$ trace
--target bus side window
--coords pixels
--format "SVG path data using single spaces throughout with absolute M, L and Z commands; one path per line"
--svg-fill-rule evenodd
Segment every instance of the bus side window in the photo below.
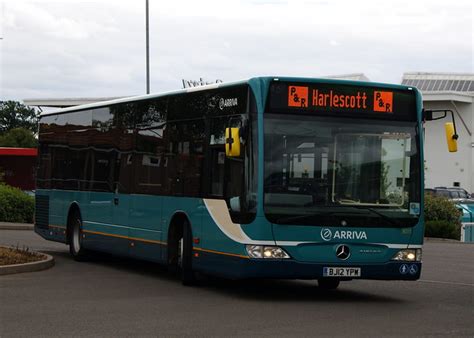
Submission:
M 215 196 L 224 197 L 224 178 L 226 157 L 225 156 L 225 129 L 227 118 L 212 118 L 210 121 L 210 135 L 208 147 L 208 157 L 210 162 L 209 183 L 210 185 L 208 189 L 211 196 Z
M 155 100 L 139 104 L 137 103 L 134 110 L 137 117 L 137 123 L 135 127 L 135 145 L 132 156 L 133 174 L 130 179 L 132 182 L 132 189 L 133 193 L 158 195 L 163 193 L 163 174 L 165 150 L 164 134 L 166 127 L 166 103 L 161 100 Z

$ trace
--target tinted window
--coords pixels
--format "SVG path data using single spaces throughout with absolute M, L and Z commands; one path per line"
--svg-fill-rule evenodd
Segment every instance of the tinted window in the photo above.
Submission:
M 164 178 L 165 158 L 165 147 L 163 139 L 164 131 L 166 127 L 165 119 L 166 109 L 166 100 L 155 100 L 141 105 L 140 110 L 137 105 L 136 110 L 138 113 L 136 130 L 135 128 L 136 145 L 134 149 L 133 155 L 129 156 L 128 162 L 133 162 L 133 166 L 134 174 L 132 178 L 133 184 L 133 192 L 145 194 L 164 194 Z
M 227 172 L 232 178 L 224 178 L 224 128 L 234 125 L 242 126 L 241 118 L 247 111 L 248 85 L 241 86 L 196 92 L 126 103 L 119 103 L 106 107 L 43 117 L 40 122 L 40 164 L 38 186 L 63 189 L 102 191 L 130 193 L 188 196 L 203 196 L 212 192 L 216 196 L 235 196 L 242 195 L 244 181 L 243 172 L 245 166 L 242 159 L 227 160 Z M 209 166 L 204 159 L 212 157 L 217 169 L 206 176 L 202 172 Z M 232 122 L 227 118 L 234 115 Z M 211 124 L 214 130 L 210 135 Z
M 206 177 L 210 197 L 217 198 L 225 198 L 229 208 L 232 220 L 237 223 L 249 223 L 254 219 L 256 212 L 256 179 L 257 175 L 256 156 L 257 143 L 256 130 L 256 116 L 252 114 L 250 120 L 247 115 L 241 115 L 239 116 L 212 118 L 210 121 L 210 131 L 208 141 L 208 151 L 207 155 L 209 168 L 205 173 L 209 173 Z M 241 156 L 237 157 L 226 157 L 225 152 L 225 127 L 240 127 L 241 152 Z
M 91 123 L 92 112 L 88 110 L 83 111 L 58 115 L 52 115 L 41 118 L 39 135 L 40 143 L 40 152 L 39 157 L 40 161 L 40 165 L 38 173 L 38 187 L 51 188 L 73 190 L 83 189 L 82 186 L 88 175 L 88 168 L 86 168 L 86 157 L 89 140 L 89 131 Z

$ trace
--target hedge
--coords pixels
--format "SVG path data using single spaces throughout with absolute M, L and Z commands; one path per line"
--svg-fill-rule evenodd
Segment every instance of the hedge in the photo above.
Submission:
M 454 239 L 460 240 L 460 235 L 461 223 L 460 219 L 461 213 L 452 201 L 444 197 L 437 196 L 433 196 L 429 194 L 425 194 L 425 203 L 424 207 L 425 217 L 425 236 L 430 237 Z
M 0 221 L 6 222 L 33 223 L 34 208 L 35 206 L 34 198 L 16 188 L 0 183 Z

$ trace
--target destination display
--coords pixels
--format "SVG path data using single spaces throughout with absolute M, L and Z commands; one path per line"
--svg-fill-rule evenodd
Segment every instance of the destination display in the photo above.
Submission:
M 374 87 L 320 83 L 293 83 L 275 82 L 270 86 L 269 103 L 269 107 L 268 111 L 272 113 L 286 113 L 290 112 L 299 113 L 324 113 L 334 115 L 332 113 L 353 115 L 352 114 L 376 116 L 387 118 L 416 119 L 416 101 L 414 91 L 390 88 L 380 88 Z

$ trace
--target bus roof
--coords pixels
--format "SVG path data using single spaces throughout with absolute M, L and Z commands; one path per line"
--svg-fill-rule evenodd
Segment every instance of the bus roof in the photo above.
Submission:
M 358 85 L 372 87 L 393 88 L 409 90 L 410 89 L 414 89 L 415 87 L 396 84 L 381 83 L 375 82 L 366 82 L 362 81 L 324 78 L 287 77 L 266 76 L 264 77 L 257 77 L 225 83 L 217 83 L 195 87 L 170 91 L 157 93 L 134 96 L 117 99 L 86 104 L 65 108 L 49 112 L 43 112 L 40 116 L 54 115 L 68 112 L 72 112 L 94 108 L 98 108 L 114 104 L 132 102 L 156 98 L 168 95 L 172 95 L 193 92 L 204 91 L 219 88 L 223 88 L 252 82 L 260 80 L 267 80 L 295 82 L 315 82 L 341 84 Z

